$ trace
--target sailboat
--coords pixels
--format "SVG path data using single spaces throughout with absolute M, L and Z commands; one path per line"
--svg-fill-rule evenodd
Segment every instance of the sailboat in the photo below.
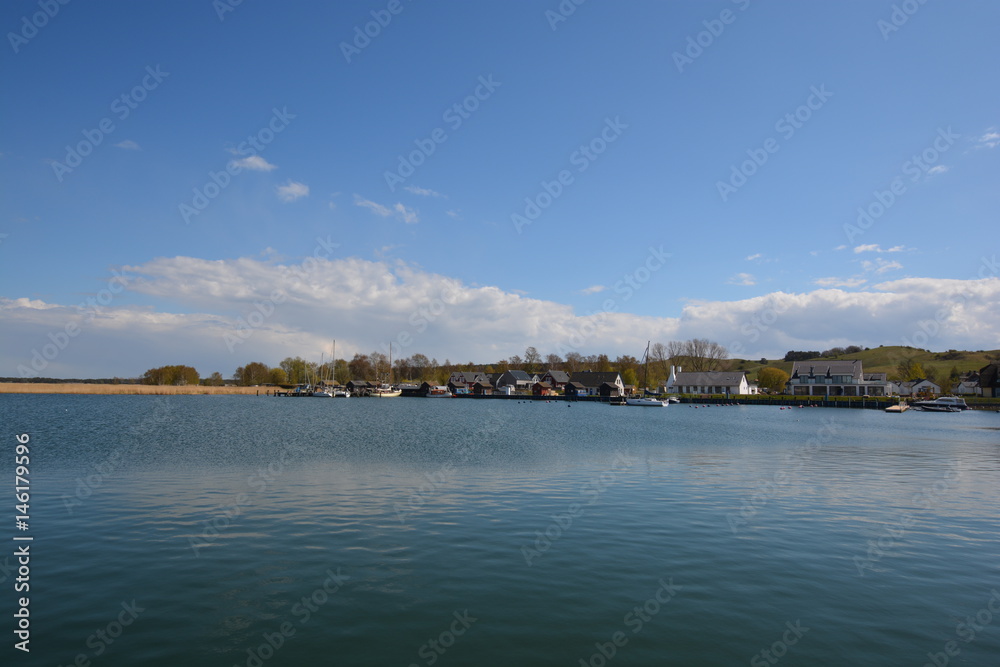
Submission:
M 326 385 L 325 378 L 320 377 L 314 385 L 311 396 L 316 397 L 326 397 L 333 398 L 333 393 Z M 321 353 L 321 363 L 320 368 L 323 368 L 323 357 Z
M 666 407 L 669 403 L 666 401 L 651 397 L 644 396 L 637 398 L 626 398 L 626 404 L 632 406 L 657 407 Z M 648 374 L 649 352 L 650 343 L 648 340 L 644 356 L 645 363 L 642 382 L 644 393 Z
M 386 398 L 393 397 L 399 397 L 402 393 L 401 389 L 393 388 L 391 384 L 392 378 L 392 344 L 390 341 L 389 348 L 389 384 L 383 383 L 381 384 L 373 390 L 371 395 L 374 397 L 382 397 Z
M 346 388 L 338 388 L 336 380 L 336 342 L 334 339 L 333 344 L 333 354 L 332 358 L 333 368 L 333 375 L 332 380 L 334 387 L 333 396 L 336 397 L 349 398 L 351 395 L 350 391 Z

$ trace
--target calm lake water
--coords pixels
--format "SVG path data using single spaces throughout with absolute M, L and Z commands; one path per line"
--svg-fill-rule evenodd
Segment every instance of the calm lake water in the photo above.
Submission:
M 1000 413 L 886 414 L 878 411 L 749 407 L 639 409 L 601 405 L 484 400 L 360 399 L 294 400 L 250 397 L 2 396 L 0 414 L 4 429 L 3 479 L 13 487 L 15 433 L 31 436 L 31 654 L 13 650 L 13 545 L 0 552 L 6 664 L 71 665 L 80 656 L 94 665 L 477 665 L 803 665 L 927 665 L 999 665 L 1000 644 Z M 15 535 L 13 488 L 7 497 L 8 535 Z

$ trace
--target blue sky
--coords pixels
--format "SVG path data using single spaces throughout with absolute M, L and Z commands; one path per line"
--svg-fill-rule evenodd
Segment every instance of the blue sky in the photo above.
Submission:
M 709 337 L 743 357 L 778 356 L 787 350 L 910 342 L 931 349 L 1000 347 L 996 226 L 1000 200 L 1000 91 L 995 84 L 997 3 L 787 2 L 420 2 L 168 2 L 42 3 L 4 2 L 0 228 L 0 375 L 134 376 L 155 365 L 182 363 L 229 376 L 237 365 L 298 355 L 316 359 L 337 338 L 339 357 L 396 345 L 396 352 L 487 363 L 535 346 L 542 352 L 641 354 L 646 341 Z

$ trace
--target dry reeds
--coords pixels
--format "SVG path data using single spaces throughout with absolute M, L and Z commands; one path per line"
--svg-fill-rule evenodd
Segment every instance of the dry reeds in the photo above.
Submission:
M 243 387 L 190 385 L 184 386 L 125 384 L 52 383 L 13 383 L 0 383 L 0 393 L 47 394 L 83 394 L 106 395 L 258 395 L 265 395 L 270 390 L 273 394 L 274 387 Z

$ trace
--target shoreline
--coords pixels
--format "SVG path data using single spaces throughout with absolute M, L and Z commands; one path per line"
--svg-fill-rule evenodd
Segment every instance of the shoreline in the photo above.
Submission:
M 127 384 L 68 383 L 36 383 L 0 382 L 0 394 L 123 395 L 204 395 L 217 396 L 238 395 L 274 398 L 274 390 L 281 387 L 185 386 Z M 700 397 L 683 396 L 679 405 L 713 405 L 728 404 L 795 407 L 800 406 L 858 409 L 881 409 L 897 403 L 898 399 L 879 398 L 841 397 L 835 400 L 815 400 L 820 397 L 804 397 L 780 395 L 767 396 L 713 397 L 704 396 Z M 454 398 L 469 399 L 536 401 L 608 402 L 607 398 L 521 395 L 462 395 Z M 969 410 L 1000 410 L 1000 399 L 976 397 L 966 397 Z
M 264 391 L 274 389 L 270 387 L 244 387 L 191 385 L 187 386 L 129 384 L 67 383 L 38 383 L 2 382 L 0 386 L 0 394 L 66 394 L 89 395 L 248 395 L 252 396 L 264 395 Z

